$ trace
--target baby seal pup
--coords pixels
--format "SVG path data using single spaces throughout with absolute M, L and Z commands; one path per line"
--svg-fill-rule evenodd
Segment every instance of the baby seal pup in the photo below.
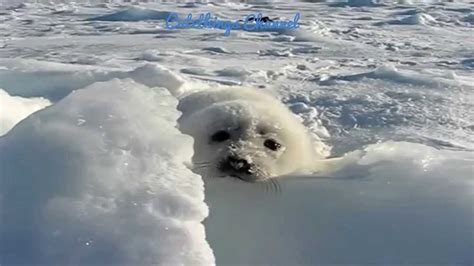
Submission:
M 183 133 L 191 135 L 194 139 L 194 171 L 205 177 L 221 177 L 230 176 L 249 182 L 262 181 L 266 179 L 291 173 L 301 170 L 313 170 L 319 166 L 314 164 L 325 156 L 319 151 L 324 144 L 312 137 L 304 126 L 290 110 L 282 103 L 270 95 L 258 90 L 247 88 L 214 89 L 202 91 L 189 95 L 181 99 L 177 108 L 183 113 L 178 122 Z

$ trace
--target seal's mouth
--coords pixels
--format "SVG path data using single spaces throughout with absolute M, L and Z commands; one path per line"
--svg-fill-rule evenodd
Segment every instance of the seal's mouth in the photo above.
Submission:
M 255 182 L 259 181 L 258 170 L 254 164 L 250 164 L 245 160 L 234 157 L 229 157 L 225 160 L 223 160 L 219 163 L 218 170 L 227 176 L 241 180 L 247 182 Z
M 241 180 L 245 182 L 248 182 L 253 183 L 258 181 L 258 178 L 254 177 L 255 176 L 245 175 L 246 176 L 250 176 L 247 178 L 241 175 L 235 173 L 231 173 L 227 175 L 230 177 L 235 178 Z

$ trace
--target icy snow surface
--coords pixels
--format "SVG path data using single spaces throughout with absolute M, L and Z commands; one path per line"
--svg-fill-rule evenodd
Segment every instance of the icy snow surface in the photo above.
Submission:
M 205 239 L 204 227 L 200 222 L 208 215 L 208 209 L 204 202 L 203 181 L 182 164 L 192 156 L 191 138 L 180 133 L 175 126 L 179 114 L 176 110 L 177 100 L 164 88 L 151 89 L 130 80 L 112 80 L 107 82 L 95 84 L 69 95 L 48 109 L 30 116 L 0 140 L 1 157 L 0 162 L 1 175 L 0 186 L 2 223 L 0 229 L 0 262 L 5 263 L 49 264 L 53 262 L 63 264 L 131 264 L 208 265 L 214 261 L 211 250 Z
M 0 264 L 25 263 L 91 264 L 97 263 L 201 265 L 234 263 L 245 264 L 473 264 L 474 236 L 474 78 L 474 5 L 468 1 L 374 1 L 370 0 L 281 2 L 273 1 L 252 1 L 248 4 L 229 1 L 189 3 L 155 3 L 108 1 L 29 1 L 6 0 L 0 3 L 0 133 L 0 184 Z M 332 146 L 332 156 L 344 156 L 348 165 L 332 176 L 293 176 L 279 179 L 278 184 L 249 184 L 227 179 L 202 179 L 187 169 L 192 153 L 192 139 L 178 131 L 176 106 L 181 95 L 190 91 L 228 85 L 249 86 L 267 90 L 280 97 L 311 131 Z M 235 30 L 226 38 L 223 30 L 201 29 L 165 30 L 163 20 L 169 12 L 198 15 L 207 12 L 229 20 L 243 19 L 249 13 L 260 12 L 271 18 L 292 18 L 297 11 L 301 12 L 301 28 L 294 30 L 248 32 Z
M 7 132 L 16 124 L 20 121 L 28 116 L 32 113 L 45 107 L 51 104 L 47 99 L 41 98 L 24 98 L 17 96 L 11 96 L 6 92 L 0 89 L 0 104 L 2 112 L 0 119 L 0 136 L 5 134 Z

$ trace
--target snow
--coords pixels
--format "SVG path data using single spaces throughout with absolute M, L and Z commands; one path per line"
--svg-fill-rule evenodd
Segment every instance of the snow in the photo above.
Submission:
M 473 5 L 467 1 L 273 1 L 252 1 L 245 3 L 230 1 L 203 1 L 194 4 L 157 1 L 27 1 L 7 0 L 0 3 L 0 158 L 0 264 L 170 264 L 174 265 L 245 264 L 283 265 L 306 264 L 447 264 L 472 265 L 474 220 L 473 201 L 474 116 L 473 41 Z M 275 183 L 249 184 L 230 179 L 203 178 L 188 170 L 193 140 L 176 129 L 179 113 L 176 108 L 180 97 L 191 92 L 230 85 L 269 90 L 286 104 L 313 134 L 331 146 L 331 157 L 344 156 L 344 167 L 331 176 L 284 176 Z M 197 15 L 208 12 L 228 20 L 238 20 L 257 10 L 272 18 L 292 18 L 297 10 L 301 15 L 301 28 L 271 32 L 249 32 L 235 30 L 226 38 L 221 30 L 201 29 L 165 30 L 164 20 L 169 12 Z
M 179 114 L 176 110 L 177 100 L 163 88 L 152 89 L 129 80 L 112 80 L 104 83 L 97 83 L 70 95 L 46 110 L 31 115 L 0 140 L 2 177 L 0 189 L 2 218 L 0 251 L 2 264 L 128 264 L 211 265 L 214 259 L 211 250 L 205 239 L 204 228 L 200 222 L 208 215 L 208 208 L 204 202 L 203 181 L 184 165 L 192 155 L 192 139 L 178 131 L 175 126 Z
M 380 79 L 398 83 L 406 83 L 416 85 L 435 87 L 452 86 L 461 86 L 463 85 L 474 88 L 473 82 L 474 80 L 468 77 L 461 79 L 455 76 L 449 76 L 445 75 L 443 76 L 432 74 L 430 76 L 410 71 L 401 71 L 392 65 L 383 65 L 371 72 L 351 75 L 339 75 L 330 79 L 331 81 L 336 80 L 354 81 L 366 78 L 375 79 Z M 323 82 L 329 82 L 328 79 L 324 79 Z
M 205 222 L 208 238 L 216 256 L 217 263 L 221 265 L 239 264 L 248 265 L 276 265 L 355 264 L 359 265 L 412 264 L 443 265 L 447 264 L 466 265 L 472 264 L 474 213 L 472 207 L 474 184 L 472 177 L 473 153 L 439 151 L 423 145 L 403 142 L 387 142 L 369 146 L 359 153 L 346 155 L 356 160 L 334 177 L 286 177 L 279 180 L 279 191 L 275 190 L 269 183 L 264 186 L 255 186 L 236 181 L 213 180 L 206 183 L 206 194 L 210 203 L 211 214 Z
M 416 14 L 410 15 L 402 18 L 398 20 L 389 21 L 388 23 L 390 24 L 397 25 L 430 25 L 435 24 L 437 23 L 435 19 L 431 16 L 429 14 L 417 13 Z
M 169 12 L 158 11 L 139 7 L 134 7 L 121 11 L 115 12 L 111 14 L 95 17 L 87 20 L 94 21 L 132 21 L 155 20 L 164 20 L 169 16 Z
M 31 114 L 48 106 L 52 104 L 49 100 L 42 98 L 24 98 L 17 96 L 11 96 L 6 92 L 0 89 L 0 136 L 6 134 L 12 127 L 25 118 Z
M 335 6 L 340 6 L 361 7 L 370 7 L 378 5 L 381 1 L 373 0 L 349 0 L 347 1 L 338 1 L 332 5 Z
M 178 90 L 184 82 L 181 78 L 162 66 L 153 64 L 145 64 L 128 71 L 111 68 L 93 68 L 89 66 L 75 65 L 47 62 L 28 59 L 27 60 L 15 59 L 7 59 L 3 62 L 4 68 L 0 70 L 0 85 L 8 92 L 27 97 L 33 97 L 42 96 L 55 101 L 67 95 L 72 91 L 79 89 L 99 81 L 105 81 L 114 78 L 131 78 L 140 83 L 153 87 L 164 87 L 174 91 Z
M 463 18 L 463 21 L 465 21 L 471 24 L 474 24 L 474 13 L 472 13 Z

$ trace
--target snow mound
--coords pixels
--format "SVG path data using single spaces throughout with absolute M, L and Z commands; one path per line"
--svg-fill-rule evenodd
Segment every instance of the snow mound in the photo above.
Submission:
M 330 4 L 331 6 L 338 7 L 348 6 L 351 7 L 370 7 L 377 6 L 381 5 L 382 1 L 378 0 L 347 0 L 345 1 L 337 1 L 336 3 Z
M 237 66 L 235 67 L 227 67 L 221 70 L 216 70 L 215 73 L 220 76 L 237 77 L 245 77 L 249 76 L 252 72 L 244 68 L 244 67 Z
M 474 261 L 472 255 L 474 241 L 471 234 L 474 222 L 472 204 L 474 197 L 474 179 L 472 175 L 473 153 L 437 150 L 424 145 L 404 142 L 387 142 L 369 146 L 364 150 L 347 154 L 342 162 L 347 166 L 330 176 L 299 177 L 291 176 L 278 179 L 278 185 L 269 183 L 258 186 L 226 179 L 214 179 L 206 182 L 206 200 L 212 208 L 210 216 L 205 221 L 208 239 L 215 252 L 217 263 L 221 265 L 239 264 L 244 265 L 384 265 L 388 264 L 471 265 Z M 237 222 L 239 226 L 228 226 Z
M 285 48 L 281 49 L 277 48 L 271 48 L 273 49 L 258 50 L 257 53 L 261 56 L 268 56 L 285 57 L 290 57 L 294 56 L 291 48 Z
M 160 62 L 160 64 L 167 65 L 174 64 L 178 65 L 191 66 L 210 66 L 216 63 L 214 60 L 204 56 L 194 55 L 181 52 L 177 51 L 159 51 L 154 49 L 150 49 L 141 53 L 137 58 L 137 60 L 141 60 L 153 62 Z
M 400 19 L 394 20 L 392 20 L 386 23 L 393 25 L 422 25 L 426 26 L 433 25 L 439 24 L 438 23 L 435 18 L 434 18 L 428 14 L 422 13 L 417 13 L 412 15 L 406 16 Z
M 409 25 L 427 25 L 436 23 L 436 20 L 431 16 L 427 14 L 421 13 L 419 13 L 417 14 L 405 17 L 400 20 L 400 24 Z
M 164 60 L 163 56 L 164 56 L 163 54 L 156 50 L 149 49 L 149 50 L 144 51 L 139 57 L 138 59 L 141 60 L 155 62 L 163 61 Z
M 177 95 L 181 93 L 180 88 L 185 83 L 184 79 L 177 74 L 166 68 L 162 66 L 154 64 L 146 64 L 146 65 L 139 67 L 134 70 L 130 72 L 126 72 L 125 77 L 130 74 L 130 77 L 136 81 L 146 85 L 150 87 L 163 87 L 169 90 L 173 95 Z M 122 78 L 124 76 L 122 73 Z
M 473 87 L 472 80 L 459 77 L 455 75 L 450 77 L 446 76 L 437 76 L 422 74 L 414 71 L 406 70 L 400 70 L 392 65 L 383 65 L 372 71 L 365 73 L 350 75 L 340 75 L 328 78 L 321 81 L 323 83 L 330 83 L 336 80 L 353 81 L 358 81 L 365 78 L 385 80 L 398 83 L 406 83 L 415 85 L 435 87 L 452 86 L 468 86 Z
M 86 20 L 93 21 L 133 21 L 154 20 L 165 20 L 168 16 L 170 12 L 164 11 L 160 11 L 139 7 L 131 7 L 131 8 L 124 10 L 105 15 L 90 18 Z
M 462 19 L 462 20 L 471 24 L 474 24 L 474 13 L 472 13 L 468 15 Z
M 138 82 L 146 85 L 150 87 L 164 87 L 172 91 L 178 91 L 184 81 L 181 77 L 167 69 L 159 65 L 149 63 L 129 71 L 120 69 L 104 68 L 99 67 L 57 63 L 39 61 L 33 60 L 11 59 L 4 59 L 1 64 L 6 67 L 0 70 L 0 86 L 10 94 L 25 97 L 36 97 L 41 96 L 56 101 L 66 96 L 72 91 L 79 89 L 100 81 L 106 81 L 115 78 L 131 78 Z
M 233 53 L 231 52 L 226 49 L 222 47 L 206 47 L 201 50 L 206 51 L 212 52 L 218 54 L 229 54 Z
M 11 96 L 6 92 L 0 88 L 0 136 L 5 134 L 15 125 L 22 120 L 32 113 L 42 109 L 50 105 L 52 103 L 48 100 L 43 98 L 24 98 L 16 96 Z
M 465 67 L 470 69 L 474 69 L 474 58 L 467 58 L 469 59 L 465 59 L 461 61 L 461 64 L 465 66 Z
M 205 239 L 204 226 L 200 223 L 208 214 L 208 209 L 204 201 L 204 191 L 202 179 L 191 172 L 184 164 L 190 161 L 192 154 L 192 139 L 176 130 L 176 121 L 180 114 L 176 109 L 177 101 L 165 88 L 150 89 L 131 80 L 114 80 L 104 83 L 97 83 L 70 95 L 54 105 L 27 118 L 0 140 L 2 174 L 0 178 L 0 207 L 2 218 L 0 229 L 0 264 L 28 264 L 61 265 L 70 264 L 99 265 L 112 264 L 145 265 L 212 265 L 214 261 L 212 251 Z

